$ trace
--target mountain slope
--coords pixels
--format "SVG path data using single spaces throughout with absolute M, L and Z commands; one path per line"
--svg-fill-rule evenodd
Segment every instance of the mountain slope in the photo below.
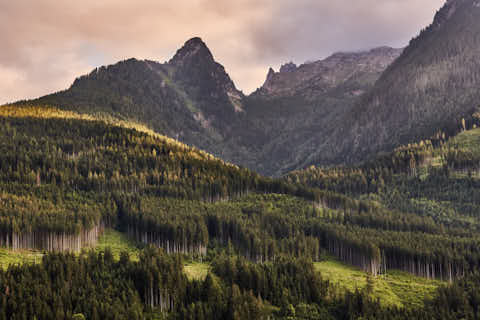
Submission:
M 194 38 L 188 41 L 169 62 L 162 64 L 151 61 L 128 60 L 107 68 L 103 67 L 86 76 L 77 79 L 70 89 L 36 100 L 34 104 L 46 104 L 88 113 L 100 112 L 145 124 L 156 131 L 207 151 L 228 161 L 247 167 L 263 174 L 275 176 L 314 164 L 328 165 L 359 162 L 372 157 L 380 151 L 391 151 L 396 146 L 431 136 L 439 130 L 447 131 L 458 126 L 462 118 L 470 119 L 480 101 L 480 92 L 477 88 L 480 80 L 480 37 L 480 6 L 477 0 L 449 0 L 437 14 L 432 24 L 410 43 L 404 51 L 383 47 L 364 52 L 335 54 L 323 60 L 298 66 L 286 63 L 277 74 L 271 69 L 263 86 L 250 96 L 245 96 L 237 89 L 223 67 L 214 60 L 213 55 L 200 38 Z
M 479 260 L 468 258 L 477 256 L 480 225 L 474 218 L 479 204 L 452 200 L 452 205 L 446 207 L 446 212 L 427 209 L 422 211 L 411 206 L 399 207 L 379 204 L 376 198 L 356 198 L 356 194 L 344 195 L 332 190 L 306 188 L 296 183 L 262 177 L 248 170 L 229 165 L 207 154 L 161 137 L 114 125 L 59 110 L 36 107 L 1 107 L 0 112 L 0 211 L 0 245 L 15 249 L 67 250 L 78 251 L 84 245 L 94 244 L 104 227 L 115 227 L 137 240 L 163 248 L 168 252 L 204 256 L 208 247 L 223 250 L 230 245 L 236 254 L 257 262 L 272 261 L 283 255 L 296 258 L 305 257 L 318 261 L 325 252 L 376 276 L 390 269 L 399 269 L 427 278 L 453 279 L 478 269 Z M 459 185 L 478 199 L 475 182 L 463 180 L 452 185 L 441 175 L 433 174 L 428 180 L 412 180 L 392 186 L 400 190 L 394 199 L 413 192 L 431 195 L 431 186 L 441 184 L 440 196 L 453 198 Z M 352 182 L 337 169 L 329 180 L 341 185 Z M 458 214 L 449 213 L 455 205 L 467 207 Z M 388 168 L 383 180 L 391 183 L 393 177 Z M 370 191 L 375 192 L 374 187 L 383 185 L 371 182 Z M 392 201 L 398 205 L 406 201 Z M 410 189 L 412 184 L 420 187 Z
M 433 23 L 416 38 L 412 40 L 401 56 L 388 68 L 376 84 L 355 106 L 339 128 L 329 139 L 318 139 L 319 153 L 309 159 L 315 163 L 328 163 L 354 162 L 365 159 L 380 151 L 389 150 L 398 145 L 430 137 L 438 130 L 458 127 L 462 118 L 470 118 L 480 103 L 480 92 L 478 88 L 480 81 L 480 36 L 480 6 L 477 0 L 449 0 L 436 15 Z
M 207 151 L 226 160 L 268 175 L 278 175 L 288 171 L 314 151 L 315 145 L 311 143 L 311 137 L 325 135 L 332 130 L 362 93 L 370 89 L 386 67 L 400 54 L 400 50 L 383 47 L 366 52 L 350 53 L 338 53 L 324 60 L 306 64 L 297 68 L 290 65 L 284 66 L 281 73 L 271 73 L 263 87 L 247 98 L 238 90 L 222 66 L 214 60 L 212 53 L 200 38 L 192 38 L 166 63 L 130 59 L 111 66 L 96 69 L 88 75 L 78 78 L 69 89 L 29 102 L 35 105 L 51 105 L 64 109 L 95 115 L 100 114 L 144 124 L 155 131 Z
M 232 122 L 241 108 L 242 93 L 237 90 L 222 66 L 215 62 L 208 48 L 198 37 L 190 40 L 181 48 L 170 62 L 163 64 L 151 61 L 141 61 L 134 59 L 126 60 L 110 66 L 96 69 L 88 75 L 78 78 L 69 89 L 44 97 L 31 103 L 37 105 L 52 105 L 65 109 L 92 114 L 100 113 L 145 124 L 157 132 L 180 140 L 186 143 L 214 153 L 218 151 L 216 147 L 223 139 L 223 135 L 228 134 L 228 124 Z
M 337 53 L 325 59 L 297 67 L 291 64 L 283 66 L 281 72 L 275 73 L 271 69 L 264 85 L 258 90 L 245 100 L 246 117 L 250 127 L 259 129 L 254 133 L 259 137 L 254 141 L 260 141 L 258 158 L 260 163 L 255 169 L 260 168 L 263 173 L 274 175 L 279 175 L 297 168 L 297 164 L 316 152 L 318 147 L 315 138 L 324 139 L 329 136 L 348 114 L 351 108 L 359 99 L 363 93 L 371 89 L 386 67 L 396 59 L 402 50 L 382 47 L 368 51 L 352 53 Z
M 304 64 L 298 67 L 292 63 L 288 63 L 282 66 L 278 73 L 270 69 L 265 82 L 263 86 L 252 95 L 273 99 L 272 98 L 300 95 L 311 101 L 321 99 L 323 94 L 341 87 L 345 88 L 350 87 L 351 90 L 344 93 L 345 95 L 358 96 L 365 92 L 363 87 L 375 81 L 378 77 L 401 53 L 403 49 L 397 49 L 386 47 L 379 47 L 368 51 L 358 52 L 342 52 L 336 53 L 326 59 Z

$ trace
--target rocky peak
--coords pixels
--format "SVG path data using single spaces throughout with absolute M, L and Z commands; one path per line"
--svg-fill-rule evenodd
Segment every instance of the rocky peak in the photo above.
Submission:
M 178 50 L 174 57 L 170 60 L 169 64 L 177 66 L 182 66 L 188 64 L 193 60 L 211 63 L 213 63 L 214 59 L 212 53 L 200 37 L 196 37 L 187 41 L 182 48 Z
M 274 69 L 270 67 L 268 73 L 267 72 L 266 82 L 268 82 L 272 80 L 275 74 L 275 73 Z
M 314 99 L 329 90 L 331 90 L 351 79 L 357 79 L 356 82 L 364 82 L 359 77 L 365 76 L 366 82 L 369 79 L 378 77 L 401 53 L 403 49 L 396 49 L 384 46 L 372 49 L 367 51 L 351 52 L 338 52 L 322 60 L 306 63 L 298 67 L 292 62 L 284 64 L 281 68 L 279 73 L 270 68 L 264 85 L 257 91 L 253 94 L 258 94 L 268 97 L 277 97 L 299 95 L 308 96 L 308 99 Z M 357 89 L 353 90 L 350 94 L 356 96 L 363 92 L 363 88 L 361 84 Z
M 281 66 L 280 70 L 280 74 L 281 73 L 293 72 L 296 71 L 297 67 L 292 61 Z
M 212 115 L 222 112 L 222 109 L 229 104 L 233 106 L 231 110 L 239 111 L 243 110 L 241 102 L 243 98 L 243 93 L 238 90 L 222 65 L 216 62 L 210 50 L 200 37 L 196 37 L 187 41 L 184 45 L 167 64 L 171 77 L 176 84 L 180 85 L 192 101 L 203 101 L 208 102 L 204 108 L 196 108 L 203 109 L 206 119 L 208 114 Z

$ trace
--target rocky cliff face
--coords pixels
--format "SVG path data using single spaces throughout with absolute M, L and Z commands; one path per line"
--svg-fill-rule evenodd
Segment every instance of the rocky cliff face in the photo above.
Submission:
M 242 101 L 244 96 L 235 86 L 223 67 L 215 61 L 211 52 L 200 38 L 193 38 L 184 45 L 168 63 L 131 59 L 106 67 L 97 68 L 89 74 L 76 79 L 73 85 L 67 90 L 38 99 L 36 103 L 47 104 L 88 113 L 100 113 L 144 123 L 158 132 L 180 140 L 186 143 L 211 152 L 217 155 L 222 155 L 222 142 L 229 133 L 231 125 L 243 110 Z
M 280 175 L 303 165 L 303 161 L 317 154 L 319 144 L 324 142 L 349 115 L 353 106 L 365 93 L 372 89 L 375 83 L 388 66 L 401 54 L 402 50 L 384 47 L 362 52 L 344 53 L 337 53 L 325 59 L 297 66 L 290 62 L 282 66 L 279 73 L 270 69 L 265 84 L 246 100 L 247 119 L 250 128 L 259 128 L 254 131 L 256 136 L 256 157 L 257 161 L 255 169 L 271 175 Z M 252 163 L 246 163 L 253 168 Z
M 298 67 L 292 63 L 287 63 L 281 67 L 280 72 L 276 73 L 271 68 L 264 84 L 255 94 L 269 98 L 273 98 L 293 96 L 299 94 L 309 100 L 314 100 L 320 95 L 341 85 L 351 82 L 371 82 L 370 78 L 378 78 L 381 73 L 401 54 L 402 49 L 397 49 L 386 47 L 380 47 L 368 51 L 360 52 L 355 52 L 337 53 L 323 60 L 304 64 Z M 365 92 L 361 87 L 344 93 L 347 95 L 358 96 Z
M 237 112 L 242 111 L 241 101 L 243 97 L 243 93 L 236 88 L 234 83 L 226 72 L 223 66 L 215 61 L 211 52 L 203 41 L 199 37 L 188 40 L 185 44 L 167 64 L 174 70 L 173 75 L 174 80 L 185 87 L 190 89 L 190 93 L 195 100 L 209 100 L 210 105 L 213 99 L 218 103 L 228 105 L 229 101 Z

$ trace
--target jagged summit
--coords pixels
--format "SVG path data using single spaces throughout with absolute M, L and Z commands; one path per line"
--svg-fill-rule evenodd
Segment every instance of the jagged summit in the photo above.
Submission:
M 237 112 L 242 111 L 242 105 L 241 101 L 243 94 L 238 90 L 223 66 L 216 62 L 210 50 L 201 38 L 196 37 L 187 41 L 184 45 L 168 63 L 174 69 L 173 74 L 173 78 L 175 82 L 185 88 L 189 96 L 192 101 L 206 101 L 205 111 L 210 114 L 210 117 L 216 117 L 220 113 L 225 113 L 226 109 Z
M 291 72 L 292 72 L 296 71 L 297 67 L 297 65 L 292 62 L 290 62 L 281 66 L 280 71 L 280 73 Z
M 214 62 L 213 56 L 210 50 L 202 39 L 198 37 L 194 37 L 186 42 L 183 47 L 179 49 L 175 55 L 169 62 L 169 64 L 176 65 L 182 65 L 194 59 L 198 61 L 198 59 L 212 63 Z
M 385 69 L 389 65 L 401 54 L 402 49 L 396 49 L 384 46 L 365 51 L 351 52 L 337 52 L 325 59 L 307 63 L 297 67 L 294 63 L 290 62 L 283 65 L 277 73 L 270 67 L 265 83 L 254 95 L 259 95 L 274 97 L 291 96 L 298 95 L 307 96 L 312 99 L 318 99 L 318 94 L 322 94 L 327 90 L 333 89 L 340 84 L 344 83 L 350 79 L 354 78 L 362 82 L 359 78 L 366 74 L 369 77 L 378 77 Z M 352 88 L 347 94 L 357 96 L 365 90 L 362 85 L 352 86 Z

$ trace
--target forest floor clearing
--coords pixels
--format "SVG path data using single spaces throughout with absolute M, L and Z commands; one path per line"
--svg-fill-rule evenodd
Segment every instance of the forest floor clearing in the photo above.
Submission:
M 9 268 L 7 267 L 12 264 L 37 263 L 41 262 L 44 253 L 38 251 L 24 250 L 13 251 L 5 248 L 0 248 L 0 268 L 5 269 Z
M 133 261 L 138 261 L 138 254 L 140 250 L 134 241 L 130 240 L 126 235 L 118 231 L 111 229 L 106 229 L 102 235 L 99 238 L 95 247 L 95 252 L 104 252 L 107 247 L 110 249 L 115 259 L 119 259 L 121 252 L 128 252 Z M 44 251 L 28 250 L 17 250 L 15 251 L 4 248 L 0 248 L 0 268 L 7 269 L 9 265 L 13 264 L 36 263 L 40 263 L 44 254 Z
M 106 248 L 110 248 L 114 258 L 119 259 L 121 252 L 128 252 L 130 256 L 133 261 L 138 261 L 138 254 L 140 250 L 136 242 L 132 240 L 125 234 L 120 232 L 113 229 L 106 229 L 103 234 L 99 238 L 96 245 L 95 250 L 98 252 L 104 252 Z
M 393 270 L 372 279 L 373 290 L 372 297 L 380 299 L 381 303 L 387 306 L 407 307 L 408 308 L 422 306 L 425 298 L 429 298 L 433 296 L 437 288 L 445 282 L 437 280 L 432 280 L 414 276 L 404 272 Z M 339 262 L 332 258 L 328 260 L 314 264 L 317 271 L 321 273 L 324 279 L 328 279 L 335 284 L 341 289 L 352 291 L 365 289 L 368 281 L 367 273 L 357 268 Z
M 103 252 L 109 247 L 115 259 L 119 259 L 121 252 L 128 252 L 132 260 L 138 261 L 139 246 L 126 235 L 113 229 L 106 229 L 104 233 L 100 237 L 95 248 L 95 252 Z M 14 251 L 4 248 L 0 248 L 0 268 L 7 269 L 10 264 L 40 263 L 42 261 L 43 253 L 42 251 L 25 250 Z M 210 270 L 209 264 L 197 262 L 190 262 L 185 265 L 185 273 L 189 279 L 204 280 Z
M 192 263 L 187 263 L 184 268 L 184 270 L 189 280 L 204 280 L 210 271 L 211 268 L 209 264 L 205 263 L 197 262 L 190 262 Z

